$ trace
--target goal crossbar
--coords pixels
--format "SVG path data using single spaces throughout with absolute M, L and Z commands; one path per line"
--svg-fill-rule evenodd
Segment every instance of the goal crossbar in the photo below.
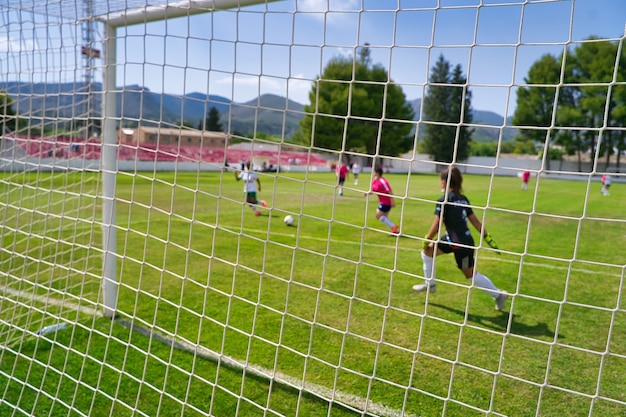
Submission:
M 126 11 L 122 11 L 111 13 L 97 17 L 97 20 L 104 22 L 112 27 L 119 27 L 181 17 L 222 10 L 232 9 L 277 1 L 279 0 L 206 0 L 193 1 L 186 0 L 178 2 L 161 5 L 157 5 Z

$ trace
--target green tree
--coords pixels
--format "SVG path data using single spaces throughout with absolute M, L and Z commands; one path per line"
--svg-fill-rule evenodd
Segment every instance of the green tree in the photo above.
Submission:
M 577 154 L 578 171 L 582 171 L 582 154 L 588 148 L 585 143 L 583 132 L 579 129 L 565 129 L 561 128 L 556 138 L 556 143 L 564 147 L 565 151 L 568 155 Z M 557 119 L 559 127 L 568 126 L 581 126 L 584 120 L 581 109 L 574 105 L 562 104 L 557 111 Z
M 614 149 L 621 150 L 626 148 L 626 135 L 623 130 L 626 113 L 626 87 L 622 84 L 626 77 L 626 54 L 623 50 L 619 56 L 619 44 L 590 37 L 575 48 L 568 50 L 558 59 L 550 55 L 546 55 L 533 64 L 525 81 L 527 86 L 519 88 L 517 95 L 517 108 L 512 122 L 520 128 L 521 135 L 516 140 L 529 140 L 546 144 L 543 154 L 554 155 L 549 148 L 552 143 L 560 145 L 566 154 L 578 154 L 579 169 L 582 169 L 581 155 L 586 152 L 605 156 L 607 169 Z
M 609 85 L 613 80 L 617 55 L 617 45 L 611 42 L 599 40 L 593 37 L 577 46 L 572 53 L 568 55 L 568 61 L 566 77 L 566 82 L 579 86 L 577 90 L 577 105 L 582 112 L 584 126 L 590 128 L 587 132 L 586 137 L 590 143 L 592 155 L 596 154 L 596 147 L 600 146 L 599 155 L 606 155 L 606 165 L 608 168 L 610 158 L 614 147 L 612 135 L 610 130 L 604 132 L 601 143 L 597 143 L 598 135 L 596 129 L 604 126 L 607 108 L 615 107 L 616 103 L 609 103 Z
M 470 156 L 494 157 L 497 155 L 498 147 L 497 142 L 473 142 L 470 147 Z
M 561 66 L 554 56 L 546 54 L 531 66 L 528 75 L 524 80 L 526 86 L 520 87 L 517 92 L 516 103 L 516 108 L 513 118 L 513 124 L 519 127 L 520 134 L 515 140 L 522 143 L 528 141 L 543 144 L 549 155 L 550 141 L 553 133 L 548 130 L 552 124 L 557 95 L 557 86 L 560 82 Z
M 453 106 L 459 107 L 453 108 L 454 116 L 454 120 L 462 120 L 462 124 L 457 127 L 458 136 L 457 145 L 457 160 L 465 160 L 469 155 L 469 149 L 471 142 L 471 137 L 474 131 L 468 127 L 473 121 L 471 101 L 472 96 L 471 91 L 466 87 L 467 80 L 463 75 L 461 65 L 456 65 L 452 73 L 452 84 L 463 86 L 453 88 L 452 101 Z
M 218 110 L 214 105 L 209 110 L 205 119 L 205 129 L 208 131 L 219 132 L 223 132 L 223 127 L 220 121 L 220 114 Z M 201 126 L 199 130 L 202 130 Z
M 343 151 L 347 150 L 364 149 L 367 153 L 394 156 L 411 149 L 413 145 L 412 129 L 414 113 L 401 88 L 389 80 L 388 72 L 381 65 L 370 65 L 369 48 L 366 46 L 359 51 L 358 59 L 337 57 L 330 60 L 320 77 L 315 81 L 309 94 L 310 105 L 305 106 L 306 115 L 300 122 L 301 132 L 294 135 L 299 143 L 326 149 Z
M 0 90 L 0 134 L 8 130 L 15 131 L 17 127 L 18 121 L 13 108 L 13 99 L 4 91 Z
M 428 89 L 423 101 L 423 119 L 425 123 L 425 131 L 421 148 L 432 156 L 434 160 L 442 162 L 449 162 L 465 160 L 469 156 L 472 131 L 467 125 L 472 122 L 471 107 L 471 93 L 467 88 L 466 80 L 459 64 L 452 70 L 449 63 L 441 55 L 431 70 Z
M 612 87 L 611 92 L 611 104 L 609 118 L 609 126 L 614 134 L 615 146 L 618 151 L 617 156 L 616 166 L 619 170 L 622 152 L 626 150 L 626 49 L 623 45 L 621 49 L 620 62 L 616 80 L 617 84 Z
M 491 142 L 478 142 L 472 141 L 469 148 L 469 152 L 470 156 L 479 156 L 494 157 L 498 155 L 498 153 L 507 154 L 516 153 L 515 143 L 511 142 L 501 142 L 501 143 L 493 141 Z

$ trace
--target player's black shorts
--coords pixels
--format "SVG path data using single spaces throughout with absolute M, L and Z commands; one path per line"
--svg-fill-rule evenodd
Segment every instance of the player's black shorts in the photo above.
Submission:
M 474 253 L 474 249 L 469 247 L 461 246 L 456 245 L 446 240 L 440 240 L 437 244 L 438 249 L 445 253 L 453 253 L 457 264 L 457 267 L 462 270 L 475 266 Z
M 392 207 L 393 206 L 383 204 L 379 204 L 377 208 L 382 212 L 385 213 L 389 213 Z

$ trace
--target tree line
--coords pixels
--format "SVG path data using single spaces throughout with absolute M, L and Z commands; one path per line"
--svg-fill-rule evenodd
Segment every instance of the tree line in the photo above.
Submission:
M 311 104 L 305 107 L 306 115 L 294 140 L 305 145 L 337 151 L 362 152 L 372 155 L 396 156 L 417 146 L 419 151 L 429 154 L 435 161 L 444 162 L 461 161 L 478 152 L 489 153 L 488 146 L 472 143 L 472 94 L 460 65 L 453 66 L 441 55 L 431 69 L 422 108 L 421 123 L 410 122 L 414 115 L 401 89 L 391 81 L 385 69 L 380 65 L 372 64 L 367 44 L 359 50 L 356 58 L 335 58 L 328 63 L 320 77 L 315 81 L 309 94 Z M 512 144 L 493 144 L 498 150 L 519 153 L 536 153 L 539 148 L 548 162 L 552 158 L 558 159 L 562 154 L 577 155 L 581 170 L 582 154 L 589 153 L 595 158 L 605 157 L 608 169 L 611 155 L 616 155 L 618 169 L 621 155 L 626 149 L 626 50 L 622 46 L 623 41 L 613 42 L 592 37 L 556 57 L 547 53 L 532 65 L 523 85 L 517 89 L 513 125 L 519 128 L 519 134 Z
M 611 156 L 616 155 L 618 169 L 621 155 L 626 149 L 626 52 L 622 43 L 590 38 L 573 48 L 567 48 L 559 57 L 547 54 L 533 63 L 522 85 L 516 90 L 516 107 L 512 121 L 519 133 L 512 143 L 472 143 L 472 93 L 460 65 L 452 66 L 441 54 L 431 69 L 418 123 L 413 122 L 415 115 L 400 86 L 396 85 L 382 65 L 373 63 L 368 43 L 358 49 L 355 57 L 337 57 L 330 60 L 313 84 L 309 93 L 310 104 L 304 107 L 305 116 L 301 119 L 299 129 L 292 138 L 293 143 L 347 154 L 362 154 L 382 156 L 396 156 L 415 148 L 438 162 L 462 161 L 473 155 L 494 155 L 498 152 L 536 153 L 539 148 L 547 160 L 558 159 L 562 154 L 577 155 L 580 169 L 583 154 L 590 153 L 594 159 L 605 156 L 607 169 Z M 0 91 L 0 119 L 3 131 L 13 130 L 26 123 L 15 115 L 9 95 Z M 211 107 L 205 119 L 197 125 L 200 130 L 223 131 L 218 109 Z
M 521 129 L 516 141 L 538 143 L 544 145 L 544 152 L 549 155 L 552 147 L 558 146 L 561 151 L 569 155 L 577 155 L 580 170 L 583 154 L 588 152 L 595 158 L 605 157 L 605 167 L 609 168 L 611 155 L 616 155 L 616 165 L 619 169 L 621 155 L 626 149 L 626 51 L 623 47 L 623 41 L 615 42 L 592 38 L 574 48 L 565 50 L 560 56 L 546 54 L 532 65 L 524 81 L 526 85 L 517 90 L 517 106 L 512 122 Z

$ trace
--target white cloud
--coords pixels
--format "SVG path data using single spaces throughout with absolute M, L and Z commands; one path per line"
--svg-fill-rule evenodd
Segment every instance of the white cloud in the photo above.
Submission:
M 261 77 L 237 75 L 233 77 L 226 76 L 212 81 L 210 88 L 210 94 L 219 95 L 231 99 L 236 102 L 246 102 L 264 94 L 273 94 L 285 97 L 302 104 L 308 104 L 309 100 L 308 96 L 312 86 L 312 81 L 305 78 L 303 74 L 299 74 L 291 78 L 285 79 L 270 77 Z
M 322 13 L 328 11 L 327 4 L 327 0 L 302 0 L 297 2 L 297 10 L 303 12 L 317 12 Z
M 347 11 L 360 10 L 360 2 L 356 0 L 337 0 L 333 1 L 325 0 L 299 0 L 297 3 L 297 10 L 305 12 L 315 12 L 322 13 L 330 11 Z
M 309 104 L 309 93 L 312 87 L 312 81 L 301 78 L 300 79 L 301 75 L 296 76 L 296 78 L 289 79 L 288 87 L 289 99 L 297 102 L 301 104 Z
M 34 45 L 32 41 L 27 41 L 22 39 L 17 41 L 14 39 L 12 39 L 5 37 L 0 38 L 0 52 L 16 53 L 32 51 L 34 49 Z

